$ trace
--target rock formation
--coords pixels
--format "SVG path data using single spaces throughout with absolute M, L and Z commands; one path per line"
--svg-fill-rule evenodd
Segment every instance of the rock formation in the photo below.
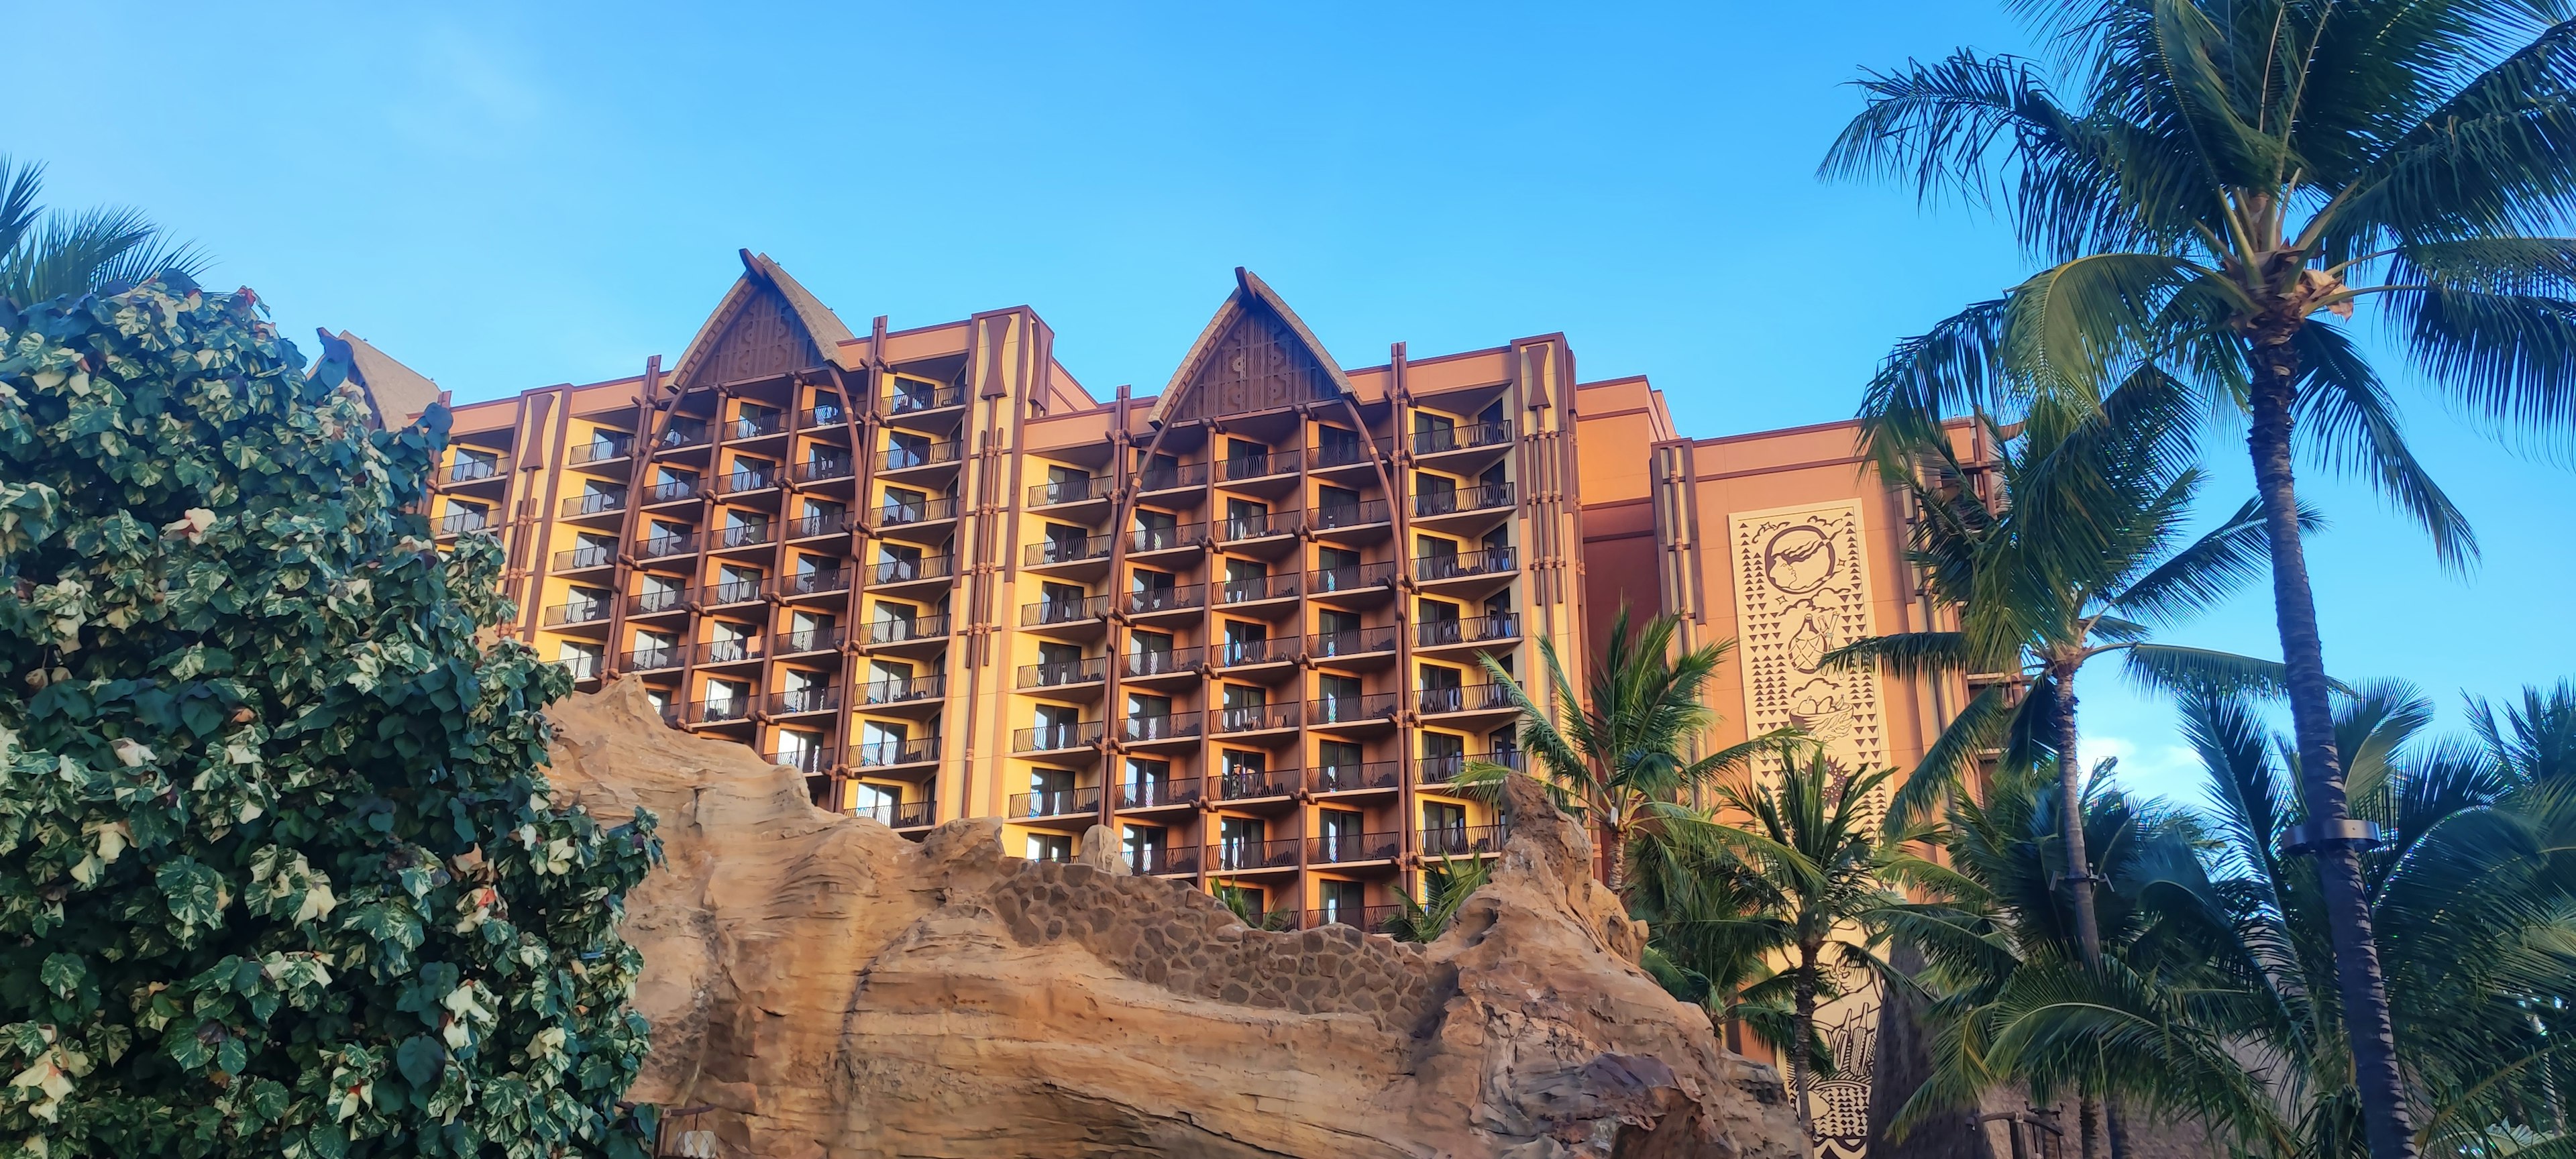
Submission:
M 949 822 L 916 845 L 875 822 L 813 808 L 799 777 L 731 744 L 694 738 L 662 726 L 639 685 L 629 680 L 558 706 L 554 783 L 612 822 L 643 806 L 660 816 L 668 864 L 631 898 L 625 931 L 648 963 L 637 1002 L 653 1024 L 653 1055 L 631 1098 L 667 1106 L 700 1105 L 726 1157 L 858 1156 L 1567 1157 L 1790 1159 L 1801 1150 L 1776 1074 L 1720 1048 L 1702 1012 L 1670 999 L 1634 965 L 1642 933 L 1588 876 L 1588 840 L 1530 781 L 1512 792 L 1513 832 L 1494 875 L 1444 937 L 1423 947 L 1341 926 L 1294 932 L 1253 931 L 1188 883 L 1123 875 L 1116 862 L 1036 864 L 1004 855 L 995 819 Z

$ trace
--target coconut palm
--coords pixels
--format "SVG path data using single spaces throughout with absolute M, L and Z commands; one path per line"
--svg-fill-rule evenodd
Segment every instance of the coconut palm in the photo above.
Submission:
M 1646 924 L 1650 940 L 1641 964 L 1675 997 L 1703 1008 L 1720 1034 L 1737 1027 L 1784 1053 L 1795 1039 L 1790 976 L 1778 968 L 1793 942 L 1793 927 L 1766 903 L 1777 895 L 1759 882 L 1737 852 L 1712 842 L 1677 840 L 1674 826 L 1656 826 L 1633 844 L 1628 860 L 1628 913 Z M 1812 1065 L 1829 1064 L 1830 1056 L 1811 1040 L 1808 1051 Z
M 1397 940 L 1426 943 L 1435 940 L 1453 924 L 1462 905 L 1490 878 L 1491 862 L 1482 858 L 1453 859 L 1445 866 L 1425 869 L 1422 879 L 1426 900 L 1417 902 L 1408 892 L 1397 891 L 1399 911 L 1386 919 L 1381 930 Z
M 1601 879 L 1616 888 L 1624 878 L 1619 869 L 1634 836 L 1652 821 L 1656 804 L 1678 800 L 1746 763 L 1789 733 L 1767 734 L 1695 759 L 1687 754 L 1719 717 L 1702 700 L 1702 689 L 1733 646 L 1728 640 L 1674 654 L 1679 618 L 1659 615 L 1632 634 L 1628 608 L 1618 610 L 1602 658 L 1589 671 L 1588 697 L 1577 693 L 1550 641 L 1541 640 L 1540 649 L 1561 717 L 1550 718 L 1512 675 L 1487 654 L 1478 654 L 1481 665 L 1521 711 L 1520 750 L 1533 758 L 1560 805 L 1590 823 L 1601 852 Z M 1512 770 L 1487 762 L 1469 762 L 1457 782 L 1464 791 L 1487 793 Z
M 202 272 L 204 258 L 191 246 L 176 244 L 136 210 L 108 206 L 75 213 L 45 210 L 40 204 L 43 168 L 39 163 L 17 163 L 0 154 L 0 298 L 24 306 L 68 294 L 80 294 L 115 284 L 139 282 L 158 273 L 177 273 L 192 279 Z
M 1922 443 L 1944 415 L 1974 404 L 1999 414 L 2031 396 L 2096 399 L 2143 362 L 2185 375 L 2216 405 L 2245 413 L 2311 829 L 2297 842 L 2319 859 L 2372 1153 L 2382 1159 L 2409 1155 L 2411 1135 L 2362 880 L 2365 834 L 2352 827 L 2311 587 L 2299 538 L 2293 455 L 2300 448 L 2332 467 L 2356 469 L 2425 525 L 2444 560 L 2463 564 L 2476 548 L 2463 519 L 2406 448 L 2387 390 L 2341 321 L 2371 305 L 2420 376 L 2498 427 L 2557 440 L 2576 420 L 2576 240 L 2545 235 L 2576 206 L 2576 25 L 2559 4 L 2515 0 L 2021 0 L 2057 52 L 2056 68 L 1968 51 L 1866 77 L 1867 104 L 1826 157 L 1825 174 L 1902 179 L 1928 198 L 1956 195 L 1997 206 L 2046 268 L 1997 300 L 1977 304 L 1897 352 L 1866 404 L 1883 455 Z

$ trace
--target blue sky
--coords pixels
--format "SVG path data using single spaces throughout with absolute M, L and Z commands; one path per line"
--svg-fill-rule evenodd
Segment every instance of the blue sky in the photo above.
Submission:
M 1098 394 L 1126 381 L 1154 390 L 1245 264 L 1279 288 L 1344 363 L 1374 364 L 1397 339 L 1422 355 L 1564 330 L 1589 378 L 1646 372 L 1664 389 L 1684 432 L 1706 436 L 1845 417 L 1890 341 L 2017 280 L 2021 259 L 1994 223 L 1958 208 L 1927 212 L 1897 189 L 1819 184 L 1815 162 L 1859 99 L 1845 83 L 1861 70 L 1953 48 L 2027 49 L 1995 3 L 1864 0 L 1844 5 L 742 5 L 44 5 L 13 13 L 12 39 L 62 50 L 20 54 L 6 152 L 48 161 L 54 203 L 130 202 L 212 251 L 215 282 L 258 287 L 294 336 L 321 325 L 357 331 L 468 400 L 634 372 L 649 353 L 674 354 L 738 271 L 737 247 L 770 253 L 857 327 L 882 312 L 899 328 L 1026 302 L 1057 327 L 1059 356 Z M 2330 665 L 2342 676 L 2410 678 L 2454 710 L 2461 689 L 2493 694 L 2576 671 L 2568 470 L 2499 451 L 2424 393 L 2406 395 L 2418 448 L 2477 523 L 2487 550 L 2473 574 L 2452 577 L 2363 490 L 2321 479 L 2307 492 L 2335 522 L 2313 545 Z M 2168 707 L 2101 677 L 2083 698 L 2093 754 L 2118 753 L 2141 788 L 2187 788 Z M 2252 592 L 2182 636 L 2206 645 L 2275 653 L 2267 602 Z M 2249 494 L 2240 440 L 2212 439 L 2213 505 Z

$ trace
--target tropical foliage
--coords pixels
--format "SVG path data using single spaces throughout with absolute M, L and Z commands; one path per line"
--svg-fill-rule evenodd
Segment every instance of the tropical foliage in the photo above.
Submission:
M 1492 863 L 1480 857 L 1448 859 L 1444 865 L 1424 869 L 1423 888 L 1427 901 L 1416 901 L 1408 892 L 1397 891 L 1398 911 L 1387 918 L 1380 930 L 1401 941 L 1426 943 L 1435 940 L 1454 923 L 1462 906 L 1490 877 Z
M 41 204 L 43 165 L 20 164 L 0 155 L 0 298 L 27 304 L 90 291 L 130 286 L 162 271 L 193 279 L 203 273 L 204 257 L 194 247 L 173 243 L 164 232 L 136 210 L 112 206 L 73 213 L 46 210 Z
M 651 1126 L 617 1104 L 644 1057 L 646 1026 L 627 1004 L 641 962 L 616 933 L 623 899 L 657 854 L 648 814 L 614 830 L 549 798 L 541 706 L 569 690 L 564 671 L 486 633 L 510 614 L 496 592 L 499 548 L 476 536 L 443 556 L 412 512 L 445 433 L 443 409 L 409 431 L 372 431 L 364 404 L 328 365 L 312 378 L 246 294 L 210 294 L 171 274 L 115 294 L 0 305 L 0 754 L 0 1070 L 0 1154 L 34 1156 L 641 1155 Z

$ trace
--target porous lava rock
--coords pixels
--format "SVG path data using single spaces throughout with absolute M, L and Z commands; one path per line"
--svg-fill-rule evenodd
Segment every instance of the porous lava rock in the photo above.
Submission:
M 797 773 L 762 763 L 749 749 L 668 729 L 631 678 L 557 705 L 554 784 L 612 823 L 642 806 L 659 815 L 667 862 L 631 898 L 624 931 L 647 961 L 636 1004 L 652 1022 L 652 1054 L 631 1098 L 668 1107 L 711 1106 L 699 1121 L 729 1157 L 1179 1157 L 1788 1159 L 1799 1154 L 1795 1125 L 1775 1072 L 1723 1050 L 1701 1011 L 1668 998 L 1635 964 L 1644 934 L 1590 877 L 1587 837 L 1526 778 L 1510 792 L 1511 834 L 1492 877 L 1445 935 L 1426 947 L 1342 926 L 1287 932 L 1254 931 L 1189 883 L 1117 873 L 1114 862 L 1036 863 L 1005 855 L 996 819 L 951 821 L 915 844 L 875 821 L 814 808 Z

